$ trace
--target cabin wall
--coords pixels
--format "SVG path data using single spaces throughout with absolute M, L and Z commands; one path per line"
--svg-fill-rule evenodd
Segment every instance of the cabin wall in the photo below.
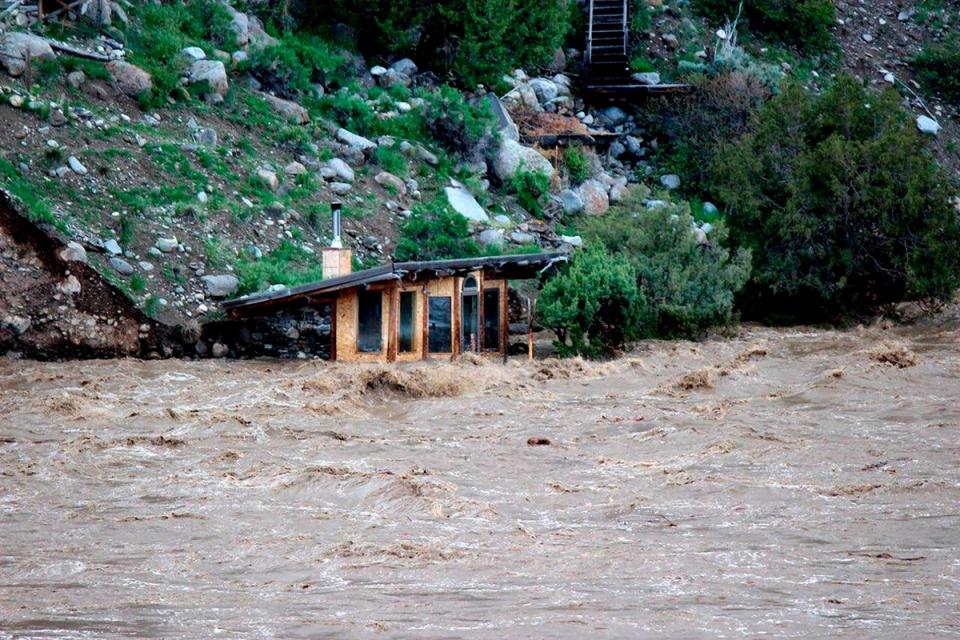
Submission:
M 397 285 L 374 285 L 367 290 L 382 292 L 383 296 L 381 311 L 381 351 L 374 353 L 359 352 L 357 346 L 359 330 L 359 289 L 344 290 L 337 296 L 336 309 L 336 359 L 344 361 L 371 362 L 379 362 L 387 360 L 391 341 L 396 339 L 396 334 L 391 317 L 391 297 L 397 289 Z

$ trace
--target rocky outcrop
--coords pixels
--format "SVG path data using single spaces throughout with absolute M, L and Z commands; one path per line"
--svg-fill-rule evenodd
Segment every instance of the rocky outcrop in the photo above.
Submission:
M 149 73 L 134 65 L 120 60 L 112 61 L 106 65 L 107 70 L 110 75 L 114 85 L 118 90 L 124 94 L 132 97 L 136 97 L 143 93 L 152 89 L 152 79 Z
M 28 63 L 34 63 L 44 60 L 54 60 L 56 56 L 49 43 L 43 38 L 32 34 L 20 32 L 12 32 L 3 35 L 0 41 L 0 61 L 4 66 L 8 74 L 15 77 L 21 76 L 27 69 Z
M 0 190 L 0 280 L 3 284 L 3 293 L 0 297 L 0 354 L 17 353 L 24 356 L 45 359 L 105 357 L 140 355 L 163 351 L 162 344 L 170 334 L 169 329 L 146 316 L 120 291 L 98 273 L 89 263 L 87 252 L 78 242 L 63 242 L 18 213 L 16 202 Z

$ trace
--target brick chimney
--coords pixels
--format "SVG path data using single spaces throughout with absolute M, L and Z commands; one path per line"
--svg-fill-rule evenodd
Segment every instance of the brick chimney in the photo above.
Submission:
M 333 216 L 333 238 L 329 247 L 322 249 L 322 262 L 323 278 L 328 279 L 348 275 L 352 272 L 352 250 L 348 247 L 344 248 L 341 237 L 341 203 L 337 202 L 331 204 L 331 209 Z

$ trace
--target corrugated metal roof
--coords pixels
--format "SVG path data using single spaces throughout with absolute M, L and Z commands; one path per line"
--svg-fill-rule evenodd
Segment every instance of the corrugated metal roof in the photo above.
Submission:
M 223 303 L 223 308 L 228 311 L 237 311 L 269 304 L 281 304 L 285 301 L 309 297 L 316 297 L 342 290 L 392 280 L 399 280 L 411 277 L 417 278 L 424 275 L 429 277 L 451 275 L 461 272 L 492 268 L 499 270 L 509 270 L 518 274 L 513 277 L 531 277 L 555 263 L 567 261 L 567 255 L 562 253 L 543 253 L 535 254 L 485 257 L 445 260 L 402 262 L 377 267 L 334 278 L 327 279 L 295 287 L 270 290 L 248 295 Z

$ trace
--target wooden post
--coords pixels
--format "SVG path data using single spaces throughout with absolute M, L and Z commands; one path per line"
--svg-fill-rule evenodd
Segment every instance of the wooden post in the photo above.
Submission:
M 535 301 L 528 297 L 527 299 L 528 313 L 528 360 L 532 361 L 534 358 L 534 350 L 533 327 L 535 305 Z

